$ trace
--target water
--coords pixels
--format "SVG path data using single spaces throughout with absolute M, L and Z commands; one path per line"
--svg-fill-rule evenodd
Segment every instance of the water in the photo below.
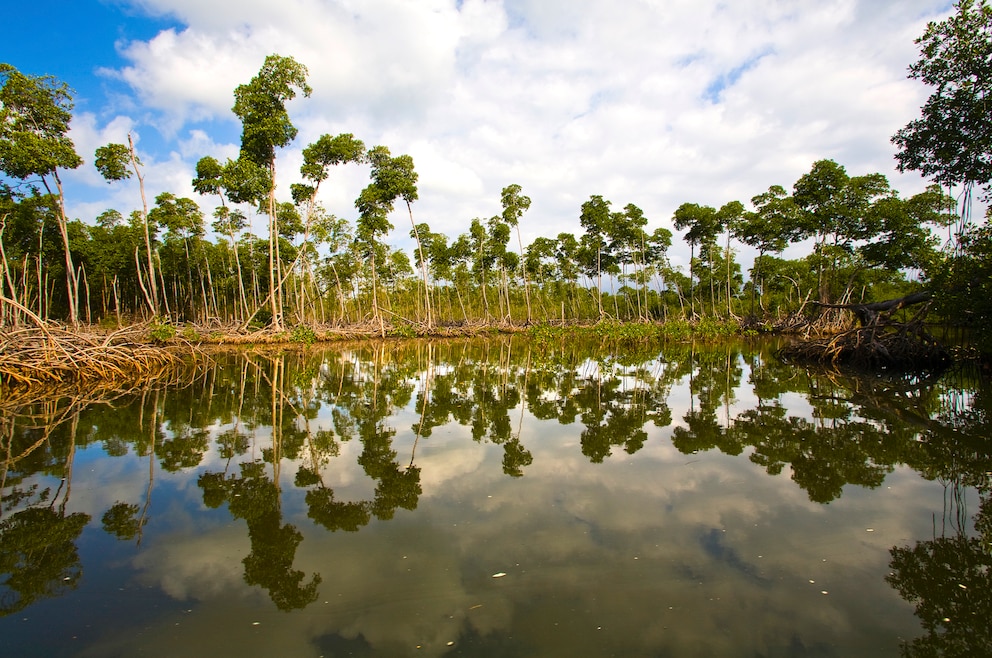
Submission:
M 932 382 L 816 375 L 776 363 L 761 346 L 615 345 L 502 337 L 484 341 L 377 343 L 324 350 L 217 353 L 213 365 L 189 386 L 148 387 L 107 400 L 52 400 L 29 405 L 1 404 L 0 435 L 5 461 L 0 539 L 0 655 L 9 656 L 820 656 L 987 655 L 990 650 L 990 524 L 982 512 L 992 470 L 989 391 L 959 372 Z

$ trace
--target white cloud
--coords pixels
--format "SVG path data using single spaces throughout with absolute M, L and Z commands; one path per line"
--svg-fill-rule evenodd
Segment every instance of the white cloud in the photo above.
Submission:
M 155 38 L 120 45 L 129 65 L 114 74 L 129 83 L 142 106 L 133 112 L 136 129 L 151 125 L 161 131 L 175 157 L 157 154 L 156 160 L 187 171 L 210 144 L 197 120 L 232 121 L 233 88 L 253 77 L 267 53 L 289 54 L 308 67 L 314 95 L 289 106 L 302 135 L 285 155 L 280 171 L 289 173 L 303 145 L 323 132 L 352 132 L 363 141 L 414 155 L 422 192 L 413 212 L 453 238 L 474 218 L 497 212 L 500 188 L 514 181 L 534 202 L 520 224 L 526 240 L 578 229 L 579 205 L 592 194 L 602 194 L 620 207 L 632 201 L 642 208 L 654 226 L 668 225 L 673 210 L 686 200 L 718 206 L 734 198 L 746 201 L 775 183 L 788 187 L 819 158 L 834 158 L 854 174 L 881 171 L 906 195 L 923 189 L 919 177 L 896 175 L 890 136 L 916 115 L 927 91 L 904 75 L 917 54 L 913 41 L 928 21 L 947 11 L 944 0 L 921 0 L 893 5 L 866 0 L 833 0 L 797 9 L 793 2 L 639 2 L 506 0 L 502 2 L 435 0 L 414 3 L 392 0 L 205 2 L 189 0 L 143 0 L 135 4 L 149 12 L 177 18 L 187 28 L 160 32 Z M 353 198 L 362 185 L 348 175 L 347 191 L 328 191 L 328 211 L 354 217 Z M 398 219 L 392 241 L 407 244 L 404 222 Z M 220 156 L 237 145 L 214 144 Z

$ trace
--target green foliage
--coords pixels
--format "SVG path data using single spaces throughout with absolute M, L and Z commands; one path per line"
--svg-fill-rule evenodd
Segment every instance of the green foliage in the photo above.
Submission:
M 148 337 L 152 342 L 163 344 L 172 340 L 176 335 L 176 327 L 170 323 L 157 319 L 150 323 L 148 333 Z
M 4 595 L 0 600 L 0 617 L 24 610 L 41 599 L 57 597 L 77 587 L 82 576 L 82 566 L 76 544 L 90 517 L 82 512 L 65 515 L 46 507 L 30 507 L 0 520 L 0 581 Z
M 960 0 L 955 4 L 956 12 L 943 21 L 929 23 L 924 34 L 914 42 L 920 46 L 920 59 L 910 67 L 909 77 L 920 81 L 934 89 L 921 110 L 921 118 L 912 121 L 894 135 L 892 141 L 898 148 L 896 159 L 900 171 L 917 171 L 945 186 L 959 185 L 987 187 L 992 178 L 992 124 L 989 120 L 988 104 L 992 96 L 992 9 L 985 0 Z
M 417 336 L 417 331 L 413 325 L 405 323 L 399 323 L 392 326 L 389 331 L 390 336 L 401 338 L 413 338 Z
M 307 83 L 308 72 L 305 66 L 288 57 L 273 54 L 268 56 L 259 72 L 250 82 L 238 86 L 235 91 L 235 103 L 231 111 L 241 119 L 243 127 L 241 146 L 241 156 L 263 168 L 269 168 L 275 158 L 275 149 L 286 146 L 296 137 L 298 130 L 290 121 L 285 104 L 296 96 L 298 90 L 308 98 L 312 90 Z
M 133 172 L 129 169 L 131 152 L 128 146 L 118 143 L 112 143 L 96 148 L 94 165 L 103 177 L 109 182 L 129 179 Z
M 944 261 L 936 269 L 933 279 L 934 297 L 938 311 L 950 322 L 970 327 L 977 347 L 986 354 L 992 355 L 992 226 L 987 224 L 979 228 L 973 228 L 961 237 L 961 252 Z
M 249 328 L 255 330 L 261 329 L 271 324 L 272 316 L 270 309 L 266 308 L 262 308 L 257 311 L 249 324 Z
M 294 327 L 290 335 L 290 339 L 292 342 L 299 343 L 309 346 L 317 341 L 317 336 L 313 329 L 307 325 L 301 324 Z
M 44 177 L 55 173 L 58 168 L 73 169 L 81 165 L 82 161 L 68 135 L 73 105 L 72 95 L 67 85 L 50 76 L 33 77 L 25 75 L 9 64 L 1 63 L 0 68 L 0 153 L 0 171 L 15 179 L 25 180 L 34 176 Z

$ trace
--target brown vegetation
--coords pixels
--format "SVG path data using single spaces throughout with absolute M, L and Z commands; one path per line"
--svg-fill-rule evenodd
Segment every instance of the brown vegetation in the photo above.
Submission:
M 124 329 L 105 335 L 91 334 L 41 324 L 31 327 L 16 328 L 0 331 L 0 395 L 5 403 L 16 397 L 31 397 L 40 388 L 55 391 L 126 388 L 150 379 L 177 377 L 196 361 L 199 352 L 192 345 L 160 346 L 148 343 L 146 330 L 135 327 Z
M 829 311 L 820 318 L 829 318 L 828 323 L 835 328 L 842 314 L 853 314 L 860 324 L 852 327 L 849 319 L 846 327 L 830 332 L 808 328 L 804 340 L 787 345 L 779 350 L 778 357 L 786 363 L 812 363 L 851 366 L 864 369 L 939 370 L 949 366 L 952 359 L 949 351 L 926 330 L 924 321 L 929 309 L 930 293 L 922 292 L 901 298 L 866 304 L 817 304 Z M 892 313 L 916 304 L 925 304 L 909 321 L 902 322 L 892 319 Z

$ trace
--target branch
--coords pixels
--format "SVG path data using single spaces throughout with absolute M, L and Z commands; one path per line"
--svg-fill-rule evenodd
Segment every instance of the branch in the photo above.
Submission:
M 880 314 L 894 311 L 906 307 L 926 302 L 931 299 L 932 293 L 928 290 L 924 290 L 899 298 L 864 304 L 834 304 L 818 302 L 811 302 L 812 304 L 824 308 L 846 309 L 851 311 L 859 320 L 862 326 L 866 326 L 876 323 Z

